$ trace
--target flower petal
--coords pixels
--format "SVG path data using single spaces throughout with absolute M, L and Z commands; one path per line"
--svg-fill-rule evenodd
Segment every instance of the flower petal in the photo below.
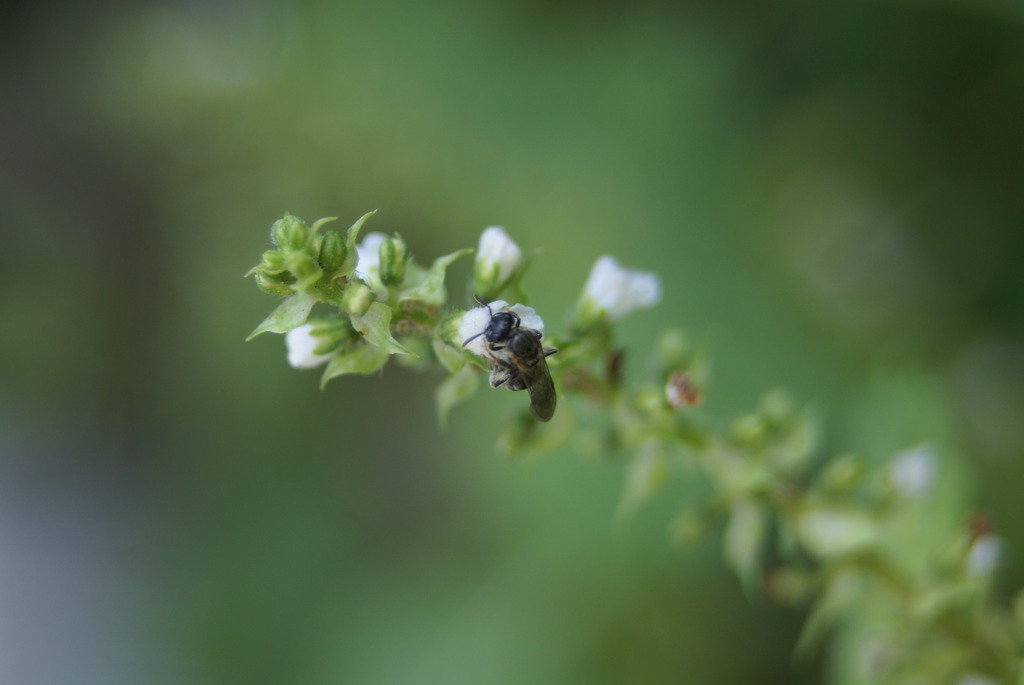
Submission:
M 314 350 L 324 343 L 323 339 L 312 334 L 312 325 L 307 323 L 288 331 L 285 337 L 289 364 L 295 368 L 314 368 L 327 362 L 332 355 L 315 354 Z
M 623 268 L 612 256 L 602 255 L 594 264 L 585 285 L 583 299 L 589 301 L 605 313 L 609 320 L 614 321 L 635 310 L 653 307 L 661 298 L 661 281 L 655 273 Z

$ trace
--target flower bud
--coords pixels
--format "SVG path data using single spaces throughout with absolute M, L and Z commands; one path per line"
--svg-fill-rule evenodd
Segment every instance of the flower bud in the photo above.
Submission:
M 309 230 L 303 221 L 297 217 L 287 214 L 283 218 L 275 222 L 271 229 L 271 239 L 275 245 L 285 250 L 300 250 L 305 247 L 309 236 Z
M 284 254 L 279 250 L 268 250 L 263 253 L 259 267 L 256 268 L 263 272 L 279 272 L 283 270 L 285 265 Z
M 347 255 L 347 249 L 345 243 L 344 237 L 336 231 L 326 231 L 322 238 L 320 248 L 318 259 L 318 263 L 325 273 L 333 275 L 341 268 Z
M 260 290 L 269 294 L 285 296 L 293 294 L 295 291 L 287 281 L 293 280 L 288 272 L 282 272 L 279 274 L 270 274 L 262 272 L 257 272 L 255 276 L 256 283 Z
M 319 279 L 321 272 L 315 256 L 306 250 L 288 252 L 285 256 L 285 268 L 295 277 L 297 286 L 299 290 L 304 290 Z
M 370 287 L 361 282 L 357 282 L 350 285 L 344 292 L 342 296 L 342 303 L 345 311 L 354 316 L 364 316 L 375 299 L 373 292 Z
M 379 246 L 379 265 L 381 282 L 387 286 L 399 286 L 404 281 L 406 270 L 406 263 L 409 258 L 408 246 L 400 236 L 397 235 L 393 238 L 385 238 Z
M 487 300 L 497 296 L 508 284 L 522 261 L 522 251 L 501 227 L 493 226 L 484 230 L 480 237 L 475 261 L 474 292 L 483 299 Z

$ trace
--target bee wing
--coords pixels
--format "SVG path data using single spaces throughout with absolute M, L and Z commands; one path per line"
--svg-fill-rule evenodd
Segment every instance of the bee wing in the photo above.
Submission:
M 531 399 L 531 413 L 537 419 L 545 422 L 551 419 L 555 410 L 557 400 L 554 386 L 546 360 L 547 355 L 554 353 L 555 349 L 545 350 L 542 345 L 540 333 L 528 328 L 530 335 L 518 340 L 518 354 L 511 357 L 520 374 Z
M 544 357 L 542 355 L 537 366 L 533 367 L 534 371 L 531 376 L 526 378 L 527 382 L 527 387 L 531 401 L 531 414 L 540 421 L 546 422 L 552 418 L 556 405 L 556 395 L 554 385 Z
M 546 361 L 546 357 L 556 352 L 555 348 L 544 348 L 541 342 L 541 334 L 537 330 L 523 328 L 516 332 L 505 345 L 487 345 L 487 360 L 490 371 L 489 382 L 492 388 L 503 387 L 512 391 L 528 390 L 531 401 L 531 413 L 539 421 L 549 421 L 553 415 L 556 405 L 556 396 L 553 382 Z

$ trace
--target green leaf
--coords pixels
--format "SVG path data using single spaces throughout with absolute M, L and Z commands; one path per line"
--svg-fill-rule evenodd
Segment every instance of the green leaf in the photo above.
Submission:
M 282 301 L 246 339 L 247 341 L 264 332 L 285 333 L 304 323 L 317 299 L 308 293 L 300 292 Z
M 730 518 L 725 531 L 724 540 L 724 555 L 727 561 L 739 578 L 746 594 L 750 596 L 756 592 L 761 573 L 762 554 L 767 527 L 767 517 L 764 508 L 752 499 L 739 497 L 732 505 Z
M 310 235 L 316 235 L 321 227 L 326 224 L 337 220 L 338 217 L 324 217 L 314 222 L 310 228 Z
M 436 259 L 427 271 L 424 279 L 416 286 L 402 293 L 401 299 L 416 299 L 432 305 L 439 306 L 445 303 L 446 294 L 444 285 L 446 270 L 451 263 L 463 256 L 474 251 L 470 248 L 466 248 Z
M 449 372 L 454 373 L 467 366 L 467 358 L 463 352 L 452 347 L 444 341 L 436 338 L 432 343 L 433 350 L 436 357 Z
M 443 430 L 447 425 L 447 416 L 452 408 L 463 403 L 474 395 L 479 387 L 479 380 L 481 376 L 470 365 L 466 365 L 461 369 L 448 376 L 438 387 L 435 392 L 439 424 Z
M 321 378 L 320 384 L 322 388 L 332 379 L 338 376 L 349 374 L 368 374 L 373 373 L 383 367 L 389 356 L 387 352 L 379 347 L 364 344 L 357 346 L 346 352 L 334 355 L 330 360 Z
M 811 611 L 803 626 L 794 653 L 800 656 L 808 655 L 820 645 L 826 633 L 844 616 L 849 615 L 851 609 L 863 596 L 863 583 L 854 571 L 841 569 L 831 577 L 815 602 Z
M 358 257 L 356 250 L 356 244 L 360 230 L 365 222 L 377 212 L 377 210 L 372 210 L 361 217 L 347 230 L 345 240 L 347 254 L 342 266 L 340 272 L 344 274 L 351 274 L 354 270 L 356 266 Z
M 390 322 L 393 310 L 381 302 L 373 302 L 369 307 L 364 315 L 360 316 L 353 315 L 351 319 L 354 327 L 369 343 L 384 350 L 389 354 L 412 354 L 393 338 L 390 331 Z
M 667 469 L 664 451 L 656 440 L 648 440 L 641 445 L 630 463 L 626 477 L 626 483 L 619 505 L 619 515 L 631 512 L 648 497 L 662 487 L 667 478 Z

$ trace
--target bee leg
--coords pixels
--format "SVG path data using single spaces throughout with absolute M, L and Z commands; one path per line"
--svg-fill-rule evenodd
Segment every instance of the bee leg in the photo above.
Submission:
M 491 369 L 489 380 L 489 383 L 492 388 L 503 387 L 514 390 L 508 382 L 514 378 L 508 368 L 495 364 Z

